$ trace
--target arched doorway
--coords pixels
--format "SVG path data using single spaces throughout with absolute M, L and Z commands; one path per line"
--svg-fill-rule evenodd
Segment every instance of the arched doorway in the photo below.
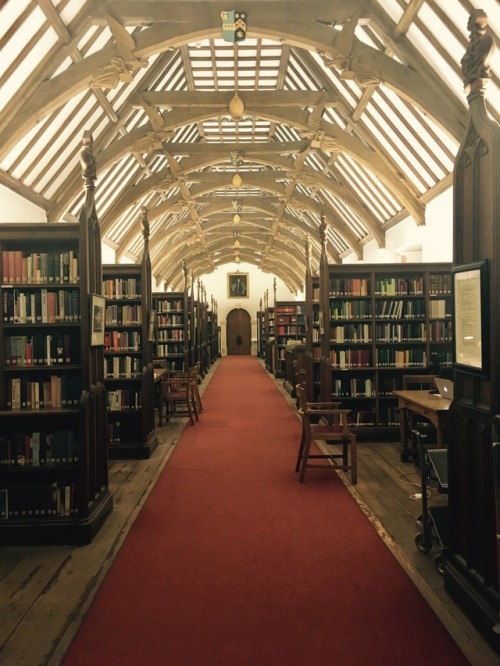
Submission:
M 226 329 L 227 355 L 247 355 L 251 354 L 251 321 L 249 313 L 245 310 L 240 308 L 235 308 L 228 313 L 226 320 Z

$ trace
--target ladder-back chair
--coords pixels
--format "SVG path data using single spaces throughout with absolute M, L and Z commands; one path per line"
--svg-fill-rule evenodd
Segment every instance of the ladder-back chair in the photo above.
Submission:
M 350 431 L 348 423 L 348 416 L 352 410 L 339 408 L 340 402 L 316 402 L 312 403 L 307 401 L 304 386 L 298 384 L 296 388 L 299 405 L 299 411 L 302 421 L 302 434 L 296 466 L 296 470 L 299 474 L 299 480 L 303 483 L 306 470 L 313 468 L 340 470 L 350 473 L 352 485 L 357 483 L 357 468 L 356 435 Z M 312 442 L 322 442 L 327 447 L 336 445 L 342 449 L 340 453 L 336 450 L 321 449 L 322 453 L 311 453 Z M 328 465 L 311 462 L 319 459 L 328 460 Z

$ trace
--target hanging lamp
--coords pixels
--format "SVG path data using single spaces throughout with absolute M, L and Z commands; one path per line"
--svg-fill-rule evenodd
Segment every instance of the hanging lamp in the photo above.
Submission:
M 242 180 L 241 176 L 237 173 L 235 173 L 232 179 L 232 185 L 237 188 L 239 188 L 242 184 L 243 181 Z
M 237 122 L 241 120 L 245 109 L 244 104 L 237 92 L 236 92 L 229 102 L 229 110 L 232 120 Z
M 240 224 L 241 220 L 241 216 L 237 213 L 233 216 L 233 223 L 236 224 Z

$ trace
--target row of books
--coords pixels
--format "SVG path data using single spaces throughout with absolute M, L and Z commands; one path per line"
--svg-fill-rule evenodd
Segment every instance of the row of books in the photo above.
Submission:
M 426 314 L 426 304 L 424 299 L 404 300 L 394 300 L 389 300 L 376 301 L 376 317 L 383 318 L 406 319 L 421 318 L 425 318 Z
M 184 329 L 161 329 L 156 331 L 156 340 L 163 343 L 172 341 L 179 342 L 184 341 Z
M 182 312 L 184 309 L 184 301 L 181 299 L 168 300 L 167 299 L 163 300 L 157 300 L 155 305 L 158 313 L 178 312 Z
M 452 279 L 451 274 L 431 274 L 428 278 L 428 291 L 430 295 L 451 295 L 451 289 Z
M 433 318 L 444 318 L 452 316 L 452 304 L 450 299 L 434 299 L 429 301 L 429 316 Z
M 22 486 L 15 486 L 7 488 L 0 488 L 0 519 L 3 520 L 39 517 L 66 517 L 79 513 L 76 498 L 76 485 L 72 483 L 55 482 L 51 484 Z
M 103 281 L 103 289 L 102 294 L 108 299 L 137 299 L 141 297 L 141 281 L 140 279 L 129 277 L 131 278 L 123 278 L 107 279 Z
M 336 278 L 330 277 L 329 286 L 329 292 L 330 296 L 342 295 L 351 296 L 365 296 L 369 295 L 369 278 Z M 319 298 L 319 290 L 316 298 Z
M 138 304 L 133 305 L 107 305 L 105 312 L 105 326 L 120 325 L 140 325 L 142 322 L 142 306 Z
M 412 349 L 404 350 L 388 348 L 389 349 L 376 349 L 376 367 L 425 367 L 427 356 L 425 350 L 416 348 Z M 363 368 L 372 367 L 372 359 L 371 350 L 367 349 L 332 349 L 330 352 L 330 359 L 332 367 L 340 369 Z
M 158 326 L 162 327 L 177 326 L 184 326 L 184 314 L 159 314 L 157 318 L 157 322 Z
M 375 281 L 375 295 L 389 296 L 408 295 L 424 295 L 424 281 L 423 277 L 377 277 Z
M 339 343 L 350 342 L 371 342 L 371 328 L 370 324 L 357 323 L 355 324 L 333 325 L 330 330 L 330 341 Z
M 297 336 L 297 335 L 301 336 L 305 334 L 305 326 L 287 325 L 289 326 L 277 325 L 276 328 L 276 335 L 292 335 Z
M 372 355 L 370 349 L 347 349 L 339 350 L 332 349 L 330 352 L 330 359 L 332 367 L 341 369 L 354 368 L 368 367 L 372 366 Z
M 104 340 L 104 352 L 141 351 L 141 332 L 137 330 L 129 331 L 124 331 L 113 330 L 109 331 L 105 331 Z
M 24 335 L 16 336 L 6 336 L 5 341 L 5 359 L 6 367 L 38 367 L 78 363 L 79 361 L 75 351 L 78 347 L 76 337 L 66 333 L 59 333 L 55 334 L 36 334 L 29 336 Z
M 376 351 L 376 362 L 378 367 L 423 367 L 427 366 L 427 355 L 425 350 L 417 348 L 409 349 L 398 349 L 390 348 L 382 349 L 378 348 Z
M 430 334 L 430 338 L 432 341 L 445 342 L 451 342 L 453 339 L 453 324 L 452 320 L 442 321 L 437 320 L 430 322 L 429 326 Z
M 367 300 L 351 301 L 341 300 L 330 300 L 330 316 L 332 320 L 343 319 L 356 319 L 371 318 L 371 302 Z
M 80 294 L 78 289 L 60 289 L 54 290 L 47 288 L 23 290 L 9 287 L 3 289 L 2 297 L 3 319 L 4 323 L 27 324 L 75 322 L 80 321 Z
M 15 377 L 7 380 L 7 408 L 15 410 L 26 409 L 34 410 L 45 409 L 75 408 L 79 403 L 81 391 L 80 377 L 64 375 L 51 375 L 49 379 L 33 380 L 22 377 Z
M 335 397 L 373 397 L 375 389 L 375 381 L 374 377 L 360 378 L 350 378 L 346 377 L 338 379 L 334 378 L 332 381 L 332 395 Z
M 176 343 L 171 342 L 169 343 L 158 343 L 156 347 L 156 356 L 160 357 L 173 356 L 184 356 L 183 344 L 179 344 L 184 342 L 180 340 Z
M 35 467 L 39 466 L 72 464 L 79 461 L 77 435 L 74 429 L 57 429 L 52 431 L 37 431 L 25 433 L 21 433 L 0 437 L 0 466 Z
M 375 323 L 375 337 L 378 342 L 425 342 L 427 338 L 427 327 L 425 323 L 421 322 L 413 322 L 409 323 Z
M 287 315 L 304 314 L 305 312 L 305 305 L 277 305 L 275 309 L 275 316 L 283 315 Z
M 68 283 L 78 283 L 78 256 L 74 251 L 34 253 L 28 253 L 21 250 L 2 250 L 2 284 L 19 284 Z
M 126 410 L 137 410 L 141 408 L 141 392 L 133 389 L 117 389 L 115 390 L 108 390 L 107 394 L 108 402 L 108 408 L 115 411 Z
M 112 357 L 104 357 L 104 375 L 106 379 L 135 378 L 140 378 L 142 373 L 142 363 L 140 358 L 128 356 L 116 356 Z

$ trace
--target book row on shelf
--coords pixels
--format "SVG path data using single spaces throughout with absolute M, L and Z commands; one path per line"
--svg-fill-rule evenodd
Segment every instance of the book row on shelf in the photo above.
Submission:
M 78 290 L 67 288 L 54 289 L 46 288 L 36 290 L 30 289 L 24 290 L 13 288 L 3 288 L 3 319 L 4 323 L 25 324 L 70 322 L 80 320 L 80 295 Z
M 109 299 L 118 299 L 122 300 L 129 299 L 140 299 L 142 291 L 140 278 L 130 277 L 125 278 L 117 278 L 104 280 L 103 285 L 102 294 Z
M 2 250 L 2 285 L 22 283 L 27 284 L 31 283 L 40 284 L 53 282 L 68 283 L 77 283 L 79 278 L 78 256 L 74 250 L 70 249 L 60 252 L 31 252 L 20 250 Z

